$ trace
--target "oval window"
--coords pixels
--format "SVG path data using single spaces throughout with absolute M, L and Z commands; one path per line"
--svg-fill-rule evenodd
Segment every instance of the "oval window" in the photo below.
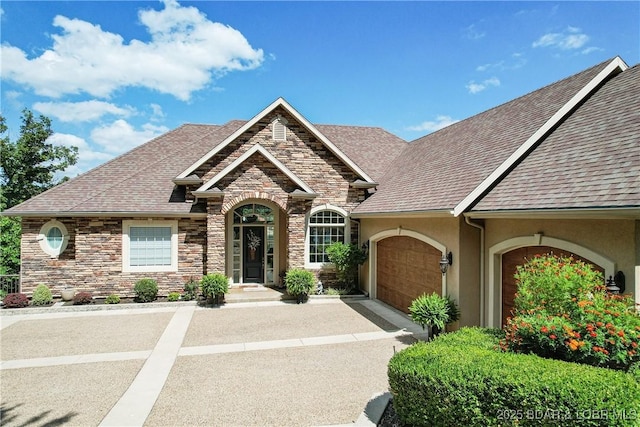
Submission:
M 66 248 L 69 240 L 68 231 L 64 224 L 56 220 L 50 220 L 42 226 L 38 239 L 42 250 L 47 254 L 53 257 L 59 256 Z
M 47 233 L 47 243 L 51 249 L 57 250 L 61 247 L 63 239 L 63 235 L 61 230 L 57 227 L 52 227 Z

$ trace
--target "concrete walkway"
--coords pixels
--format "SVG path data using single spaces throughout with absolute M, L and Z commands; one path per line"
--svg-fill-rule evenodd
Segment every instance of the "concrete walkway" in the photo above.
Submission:
M 32 388 L 13 384 L 28 373 L 49 372 L 53 369 L 91 367 L 92 373 L 117 372 L 118 366 L 135 376 L 121 381 L 126 388 L 115 388 L 108 396 L 99 388 L 92 393 L 103 394 L 100 408 L 91 407 L 86 412 L 58 412 L 66 424 L 117 426 L 209 424 L 224 425 L 300 425 L 325 424 L 325 420 L 373 425 L 386 404 L 386 370 L 380 373 L 392 353 L 385 349 L 378 359 L 374 353 L 386 348 L 401 349 L 411 342 L 410 335 L 423 333 L 407 316 L 375 301 L 363 300 L 346 304 L 338 299 L 323 299 L 298 305 L 281 302 L 258 302 L 230 304 L 210 310 L 193 305 L 100 312 L 66 312 L 0 316 L 2 358 L 0 362 L 2 425 L 22 424 L 27 419 L 45 418 L 50 414 L 32 413 L 38 406 L 30 407 L 29 400 L 42 398 L 43 387 L 34 383 Z M 312 409 L 309 418 L 283 414 L 292 405 L 269 398 L 286 389 L 290 393 L 332 406 L 319 411 Z M 183 412 L 175 402 L 198 402 L 198 395 L 231 396 L 223 409 L 207 398 L 202 403 L 216 408 Z M 376 387 L 355 405 L 342 405 L 352 398 L 349 388 L 370 382 Z M 57 326 L 74 329 L 82 341 L 79 346 L 70 338 L 66 343 L 55 336 Z M 198 375 L 198 370 L 213 364 L 232 371 L 219 374 L 224 381 L 208 375 Z M 282 381 L 288 366 L 281 366 L 283 361 L 304 378 L 299 381 Z M 100 333 L 107 336 L 104 342 L 88 343 L 91 335 L 83 335 L 83 325 L 90 325 L 98 342 Z M 34 338 L 45 346 L 25 349 L 18 343 Z M 135 342 L 156 343 L 152 349 L 121 350 L 134 346 Z M 316 398 L 312 396 L 342 389 L 347 395 Z M 357 369 L 341 366 L 345 361 L 365 365 L 360 374 Z M 367 373 L 367 360 L 377 360 L 376 372 Z M 75 377 L 65 379 L 70 385 L 69 394 L 77 393 Z M 137 331 L 135 337 L 119 341 L 123 331 Z M 328 371 L 320 378 L 314 377 L 314 369 L 307 364 L 316 365 L 315 372 Z M 80 353 L 57 355 L 66 349 L 74 349 Z M 229 406 L 245 407 L 237 414 Z M 263 384 L 254 383 L 259 376 L 266 378 Z M 41 334 L 41 337 L 28 338 L 25 334 Z M 82 353 L 96 348 L 106 351 Z M 196 376 L 180 373 L 183 368 Z M 119 326 L 121 330 L 109 331 L 113 326 Z

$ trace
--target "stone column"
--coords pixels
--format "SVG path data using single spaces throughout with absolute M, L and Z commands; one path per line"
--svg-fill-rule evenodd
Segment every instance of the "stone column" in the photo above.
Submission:
M 207 259 L 206 266 L 206 274 L 211 273 L 218 272 L 226 274 L 225 266 L 226 264 L 225 215 L 221 212 L 222 204 L 222 199 L 212 198 L 207 200 L 207 236 L 206 255 Z
M 305 250 L 305 241 L 306 225 L 305 221 L 307 208 L 306 207 L 305 201 L 298 201 L 294 200 L 289 203 L 287 227 L 288 237 L 287 268 L 304 268 L 305 262 L 304 256 Z

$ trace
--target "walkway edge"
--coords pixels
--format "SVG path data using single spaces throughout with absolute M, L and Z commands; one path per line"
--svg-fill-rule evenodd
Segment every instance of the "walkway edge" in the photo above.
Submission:
M 195 306 L 179 307 L 172 318 L 151 354 L 130 386 L 102 421 L 100 426 L 142 426 L 151 411 L 167 379 L 171 369 L 176 359 L 195 310 Z

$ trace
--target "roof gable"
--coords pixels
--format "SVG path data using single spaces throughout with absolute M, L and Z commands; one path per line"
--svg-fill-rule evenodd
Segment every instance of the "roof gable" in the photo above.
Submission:
M 623 209 L 640 206 L 640 109 L 638 103 L 640 99 L 640 65 L 636 65 L 610 79 L 604 86 L 586 100 L 584 104 L 545 139 L 482 199 L 470 210 L 475 214 L 526 211 L 570 210 Z
M 337 157 L 353 171 L 365 181 L 373 183 L 375 181 L 366 173 L 313 125 L 282 98 L 279 98 L 226 138 L 222 142 L 207 153 L 176 177 L 176 179 L 182 179 L 189 176 L 212 157 L 222 150 L 270 113 L 279 107 L 284 109 L 306 128 Z
M 260 153 L 297 185 L 306 193 L 308 193 L 310 196 L 315 194 L 313 190 L 302 180 L 298 177 L 281 162 L 272 155 L 268 150 L 258 143 L 256 144 L 227 166 L 199 188 L 196 190 L 199 192 L 207 191 L 222 179 L 256 153 Z
M 454 216 L 458 216 L 469 208 L 476 202 L 493 186 L 512 169 L 514 165 L 526 156 L 530 151 L 543 137 L 547 135 L 581 103 L 591 94 L 598 89 L 600 85 L 614 74 L 627 69 L 628 67 L 621 58 L 616 57 L 566 103 L 525 141 L 522 145 L 505 160 L 470 193 L 459 203 L 454 207 L 453 212 Z
M 575 99 L 577 93 L 581 93 L 581 100 L 586 94 L 580 92 L 593 81 L 602 81 L 602 75 L 608 76 L 625 64 L 617 58 L 602 63 L 501 105 L 461 121 L 411 142 L 396 159 L 382 178 L 377 192 L 353 210 L 356 215 L 374 215 L 428 212 L 451 212 L 455 207 L 459 207 L 459 213 L 463 212 L 462 201 L 469 202 L 470 196 L 479 197 L 483 193 L 476 189 L 493 181 L 487 180 L 499 165 L 512 163 L 510 157 L 546 124 L 551 124 L 551 118 Z

